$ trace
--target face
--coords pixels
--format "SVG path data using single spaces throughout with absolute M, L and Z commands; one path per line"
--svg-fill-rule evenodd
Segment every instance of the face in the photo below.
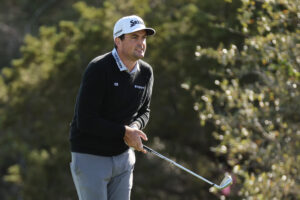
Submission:
M 128 34 L 125 34 L 125 38 L 122 40 L 119 38 L 115 39 L 117 40 L 115 41 L 118 47 L 118 54 L 119 52 L 121 59 L 122 57 L 124 58 L 133 61 L 143 58 L 146 50 L 146 39 L 147 35 L 145 30 L 142 30 Z

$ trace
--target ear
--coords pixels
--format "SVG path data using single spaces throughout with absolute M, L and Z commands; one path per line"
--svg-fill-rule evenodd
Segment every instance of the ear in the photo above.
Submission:
M 116 40 L 114 41 L 117 46 L 119 47 L 121 44 L 121 39 L 118 37 L 114 39 Z

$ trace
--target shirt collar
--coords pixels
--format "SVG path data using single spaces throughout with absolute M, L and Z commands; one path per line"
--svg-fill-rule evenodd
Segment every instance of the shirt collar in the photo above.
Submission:
M 116 49 L 114 48 L 112 52 L 112 54 L 115 60 L 120 71 L 128 71 L 127 67 L 124 64 L 120 58 Z M 137 61 L 136 64 L 132 70 L 132 71 L 128 73 L 133 74 L 138 71 L 139 71 L 139 64 Z

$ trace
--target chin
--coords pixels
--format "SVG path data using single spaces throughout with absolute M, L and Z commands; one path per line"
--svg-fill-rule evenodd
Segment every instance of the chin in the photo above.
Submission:
M 144 54 L 140 54 L 138 55 L 134 56 L 138 59 L 144 58 Z

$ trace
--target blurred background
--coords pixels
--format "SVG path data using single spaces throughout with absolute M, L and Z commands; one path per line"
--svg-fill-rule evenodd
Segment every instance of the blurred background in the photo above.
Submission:
M 300 43 L 299 30 L 300 6 L 297 0 L 128 0 L 89 0 L 85 1 L 69 0 L 62 1 L 54 0 L 1 0 L 0 19 L 0 200 L 73 200 L 77 199 L 69 168 L 70 157 L 69 144 L 69 124 L 72 118 L 75 100 L 83 71 L 92 58 L 112 50 L 113 46 L 112 30 L 115 23 L 121 16 L 135 14 L 141 16 L 147 25 L 156 29 L 157 34 L 147 39 L 148 46 L 145 59 L 153 66 L 155 78 L 151 107 L 151 119 L 145 131 L 149 139 L 148 146 L 214 182 L 220 183 L 226 171 L 232 175 L 235 183 L 223 191 L 218 191 L 196 178 L 149 154 L 136 153 L 137 159 L 134 176 L 133 200 L 185 200 L 238 199 L 265 200 L 300 199 Z

